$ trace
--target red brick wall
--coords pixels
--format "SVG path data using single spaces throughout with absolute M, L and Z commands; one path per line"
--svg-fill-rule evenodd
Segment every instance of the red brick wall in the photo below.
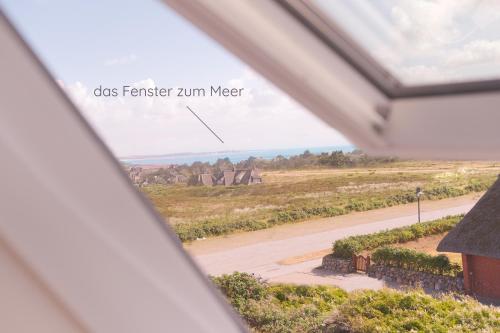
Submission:
M 470 255 L 463 255 L 464 276 L 464 283 L 466 290 L 469 290 L 471 294 L 500 300 L 500 259 L 497 259 L 480 256 Z

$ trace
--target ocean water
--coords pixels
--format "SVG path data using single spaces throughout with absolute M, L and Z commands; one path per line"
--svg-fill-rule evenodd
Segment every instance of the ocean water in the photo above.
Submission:
M 297 155 L 302 154 L 305 150 L 309 150 L 312 154 L 319 154 L 325 152 L 331 152 L 340 150 L 344 152 L 352 152 L 356 147 L 349 145 L 351 146 L 337 146 L 315 147 L 307 147 L 280 149 L 258 150 L 227 151 L 200 153 L 193 153 L 173 154 L 157 156 L 149 156 L 129 158 L 122 158 L 120 161 L 127 164 L 138 165 L 152 165 L 191 164 L 197 161 L 204 162 L 215 163 L 220 158 L 229 158 L 232 163 L 237 163 L 252 156 L 257 158 L 268 159 L 272 159 L 280 155 L 288 158 Z

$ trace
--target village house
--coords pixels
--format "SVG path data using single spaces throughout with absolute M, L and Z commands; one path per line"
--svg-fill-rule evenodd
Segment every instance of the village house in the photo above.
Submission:
M 232 185 L 248 185 L 262 183 L 262 179 L 258 170 L 256 169 L 244 169 L 240 170 L 228 170 L 224 171 L 219 179 L 217 179 L 216 184 L 219 185 L 231 186 Z
M 135 166 L 133 166 L 128 169 L 128 175 L 131 180 L 134 184 L 138 184 L 141 183 L 142 179 L 142 173 L 143 169 L 141 167 Z
M 203 174 L 198 175 L 196 185 L 214 186 L 216 180 L 215 179 L 211 174 L 205 173 Z
M 443 239 L 438 246 L 437 250 L 443 252 L 454 252 L 462 254 L 462 261 L 464 273 L 464 286 L 467 293 L 488 300 L 500 302 L 500 188 L 500 177 L 489 189 L 470 211 L 464 217 Z
M 187 183 L 188 177 L 178 172 L 174 167 L 170 166 L 160 168 L 154 167 L 145 168 L 138 166 L 132 166 L 127 168 L 126 169 L 127 173 L 133 184 L 140 186 L 144 186 L 150 184 L 172 184 Z
M 169 184 L 174 184 L 187 183 L 188 179 L 189 178 L 184 175 L 180 174 L 174 174 L 176 175 L 172 175 L 166 179 L 166 182 Z
M 219 185 L 229 186 L 234 185 L 246 185 L 257 184 L 262 183 L 262 178 L 259 171 L 255 168 L 253 169 L 227 170 L 223 171 L 219 177 L 216 177 L 212 175 L 207 173 L 198 175 L 198 178 L 196 184 L 208 186 Z

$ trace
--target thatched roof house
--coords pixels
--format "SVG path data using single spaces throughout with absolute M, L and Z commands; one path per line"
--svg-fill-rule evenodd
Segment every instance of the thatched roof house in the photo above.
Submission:
M 253 184 L 262 183 L 262 177 L 258 169 L 252 169 L 250 173 L 250 175 L 249 182 Z
M 497 180 L 455 228 L 451 230 L 438 246 L 437 251 L 464 253 L 500 259 L 500 179 Z
M 486 298 L 500 301 L 500 179 L 497 180 L 476 204 L 452 230 L 443 238 L 437 248 L 438 251 L 447 252 L 455 252 L 462 253 L 462 261 L 464 273 L 464 287 L 469 294 Z
M 262 177 L 257 169 L 242 169 L 238 170 L 232 169 L 234 170 L 226 170 L 221 173 L 218 178 L 210 174 L 199 174 L 196 183 L 198 185 L 206 185 L 210 186 L 215 185 L 223 185 L 227 186 L 236 185 L 246 185 L 262 183 Z
M 202 174 L 198 175 L 198 184 L 207 186 L 211 186 L 214 185 L 214 181 L 215 181 L 214 177 L 210 174 Z
M 258 170 L 256 169 L 244 169 L 240 170 L 236 170 L 234 176 L 233 184 L 236 185 L 244 184 L 245 185 L 255 184 L 262 183 L 262 179 Z
M 223 176 L 222 179 L 223 185 L 228 186 L 233 185 L 236 173 L 235 171 L 230 171 L 228 170 L 223 172 Z

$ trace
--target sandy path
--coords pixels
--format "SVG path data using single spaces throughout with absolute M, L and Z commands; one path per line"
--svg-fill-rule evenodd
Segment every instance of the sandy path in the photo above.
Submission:
M 337 217 L 316 219 L 293 224 L 287 224 L 268 229 L 251 232 L 240 233 L 197 241 L 189 244 L 185 244 L 185 248 L 193 255 L 197 256 L 219 252 L 260 243 L 276 241 L 299 237 L 361 225 L 365 225 L 374 222 L 412 215 L 416 214 L 416 203 L 362 212 L 357 212 Z M 422 213 L 427 213 L 439 210 L 444 210 L 455 207 L 473 205 L 483 193 L 475 193 L 464 196 L 436 201 L 424 201 L 421 203 Z M 296 256 L 307 255 L 308 251 L 296 254 Z M 291 254 L 279 260 L 284 260 L 294 255 Z M 326 248 L 320 248 L 316 251 L 324 250 Z

